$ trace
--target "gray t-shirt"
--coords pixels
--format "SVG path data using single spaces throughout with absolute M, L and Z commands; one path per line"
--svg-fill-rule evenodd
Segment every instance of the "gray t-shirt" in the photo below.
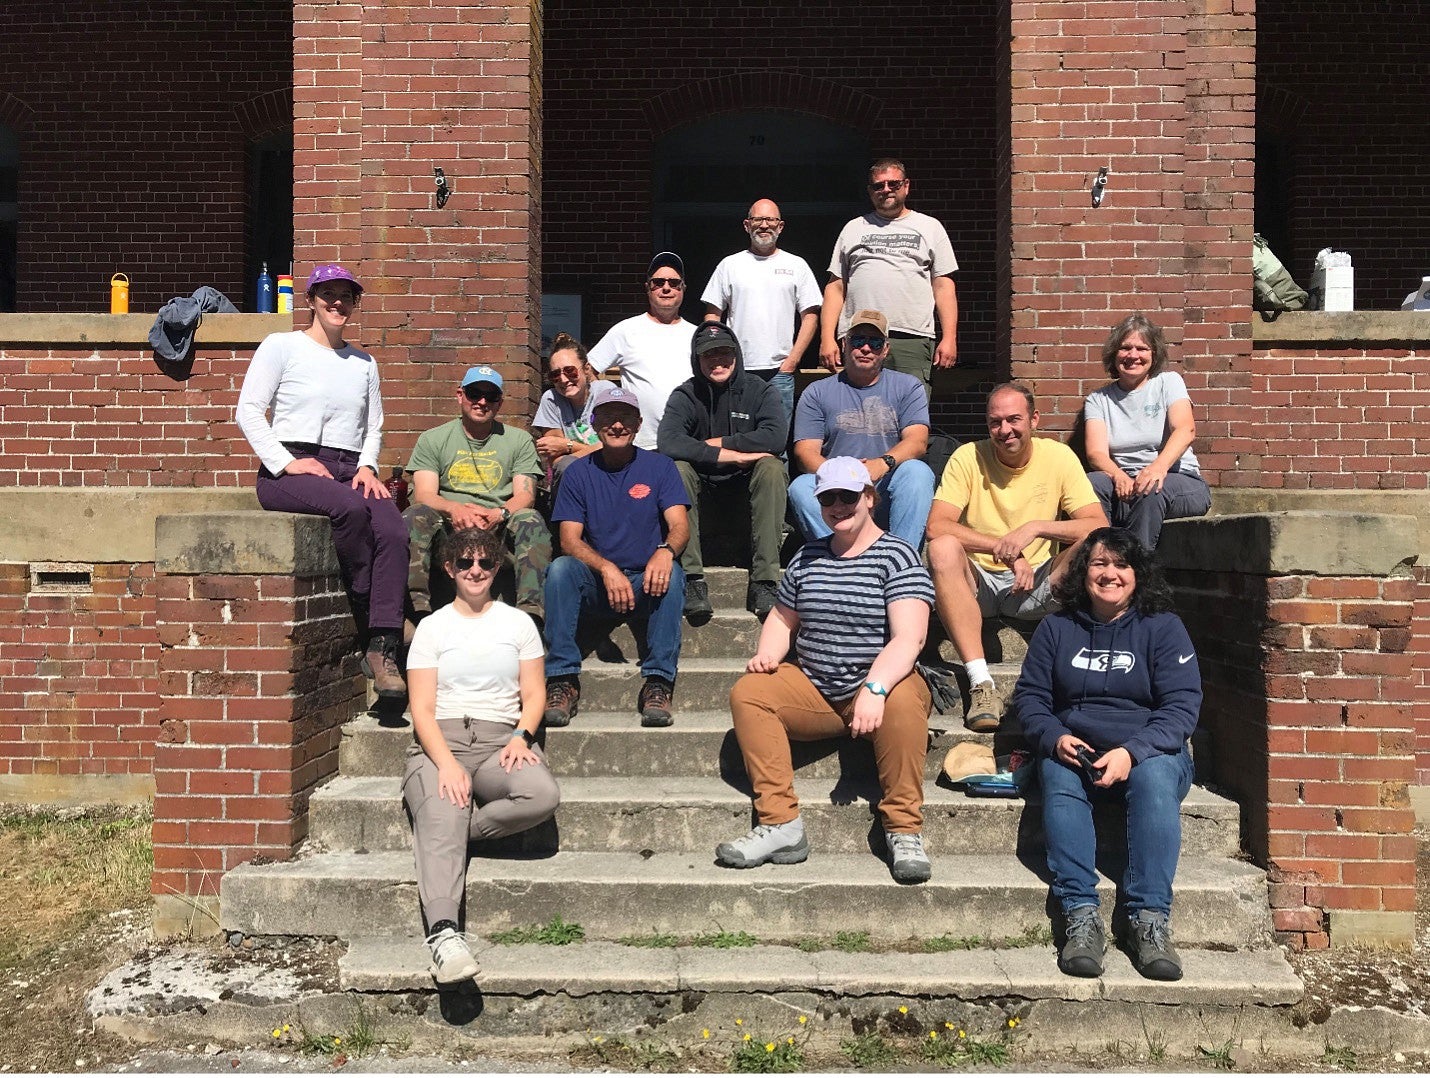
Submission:
M 847 223 L 835 244 L 828 273 L 845 281 L 846 296 L 837 331 L 841 337 L 847 332 L 851 316 L 862 308 L 883 312 L 891 330 L 932 338 L 935 331 L 932 278 L 954 273 L 959 267 L 944 226 L 933 217 L 912 210 L 896 220 L 887 220 L 872 212 Z
M 927 399 L 921 381 L 910 375 L 884 368 L 875 384 L 861 388 L 852 386 L 843 373 L 814 382 L 799 398 L 794 415 L 794 441 L 819 439 L 824 457 L 851 456 L 863 460 L 881 456 L 901 440 L 904 428 L 914 425 L 928 425 L 930 421 Z
M 599 441 L 591 422 L 592 410 L 607 394 L 616 388 L 615 384 L 599 378 L 590 385 L 584 407 L 578 412 L 566 398 L 549 389 L 543 393 L 531 425 L 535 429 L 560 429 L 567 438 L 583 445 L 597 445 Z
M 1130 475 L 1134 475 L 1154 461 L 1171 430 L 1168 420 L 1168 410 L 1177 400 L 1190 400 L 1183 378 L 1175 371 L 1164 371 L 1128 394 L 1115 382 L 1091 393 L 1085 401 L 1084 420 L 1098 420 L 1106 424 L 1110 454 L 1115 464 Z M 1190 445 L 1179 460 L 1170 470 L 1200 478 L 1199 463 Z

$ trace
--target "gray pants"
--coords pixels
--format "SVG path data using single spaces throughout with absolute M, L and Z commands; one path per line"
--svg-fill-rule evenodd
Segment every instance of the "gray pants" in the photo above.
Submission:
M 438 768 L 417 743 L 410 748 L 402 786 L 404 801 L 412 821 L 419 895 L 426 926 L 445 920 L 457 921 L 465 886 L 468 842 L 496 838 L 524 831 L 552 817 L 560 801 L 559 792 L 539 747 L 533 748 L 543 762 L 505 772 L 498 761 L 501 749 L 512 739 L 513 727 L 490 720 L 440 720 L 437 725 L 459 764 L 466 768 L 472 780 L 471 800 L 464 809 L 438 796 Z
M 1165 476 L 1162 491 L 1123 500 L 1116 497 L 1112 479 L 1103 472 L 1089 472 L 1089 479 L 1112 525 L 1132 532 L 1149 552 L 1156 549 L 1164 519 L 1203 516 L 1210 510 L 1211 498 L 1208 486 L 1200 477 L 1171 471 Z

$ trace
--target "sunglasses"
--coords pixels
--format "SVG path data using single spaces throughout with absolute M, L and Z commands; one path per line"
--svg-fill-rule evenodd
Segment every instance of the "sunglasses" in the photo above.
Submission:
M 485 401 L 489 403 L 500 403 L 503 398 L 502 392 L 494 389 L 485 389 L 474 386 L 463 387 L 462 392 L 468 401 L 474 403 Z
M 554 368 L 549 371 L 549 379 L 554 382 L 563 379 L 573 381 L 579 380 L 581 373 L 581 368 L 574 366 L 568 366 L 566 367 Z
M 459 557 L 453 560 L 453 567 L 459 572 L 466 572 L 471 570 L 475 565 L 485 572 L 492 572 L 498 567 L 495 559 L 484 557 L 475 559 L 470 557 Z
M 871 192 L 877 192 L 887 189 L 893 192 L 899 192 L 908 181 L 904 179 L 898 180 L 889 180 L 869 183 L 868 187 Z
M 837 504 L 848 506 L 856 504 L 863 495 L 863 491 L 829 490 L 815 495 L 820 505 L 827 508 Z
M 649 286 L 656 289 L 663 288 L 669 288 L 675 290 L 683 288 L 683 282 L 680 278 L 670 277 L 651 277 L 647 282 Z
M 858 349 L 866 346 L 876 351 L 882 350 L 886 343 L 886 338 L 878 335 L 852 335 L 848 338 L 851 349 Z

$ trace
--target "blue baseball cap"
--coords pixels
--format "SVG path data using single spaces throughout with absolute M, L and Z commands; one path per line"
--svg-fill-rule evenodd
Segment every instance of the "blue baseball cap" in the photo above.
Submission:
M 499 391 L 503 389 L 503 379 L 499 372 L 489 365 L 479 365 L 469 368 L 465 374 L 461 383 L 461 388 L 465 388 L 471 385 L 481 383 L 491 384 Z

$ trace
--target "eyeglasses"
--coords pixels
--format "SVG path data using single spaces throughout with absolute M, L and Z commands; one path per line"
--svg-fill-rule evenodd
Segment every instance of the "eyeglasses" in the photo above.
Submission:
M 498 567 L 495 559 L 484 557 L 474 559 L 470 557 L 459 557 L 453 560 L 453 567 L 459 572 L 466 572 L 471 570 L 475 565 L 485 572 L 492 572 Z
M 783 223 L 782 219 L 773 217 L 748 217 L 745 222 L 757 226 L 775 226 Z
M 682 288 L 684 283 L 680 278 L 670 277 L 650 277 L 647 283 L 652 289 L 669 288 L 673 290 L 678 290 Z
M 877 335 L 851 335 L 848 339 L 849 347 L 853 349 L 868 347 L 875 351 L 881 351 L 887 342 L 885 337 Z
M 465 386 L 462 391 L 468 401 L 474 403 L 486 402 L 493 404 L 499 404 L 503 398 L 502 392 L 494 389 L 485 389 L 478 386 Z
M 840 490 L 828 490 L 820 493 L 816 496 L 819 503 L 822 507 L 831 507 L 837 503 L 841 505 L 850 506 L 855 504 L 863 497 L 863 492 Z
M 554 368 L 549 371 L 549 379 L 554 382 L 563 379 L 574 381 L 579 380 L 581 373 L 581 368 L 574 366 L 568 366 L 566 367 Z
M 897 192 L 901 190 L 908 181 L 905 179 L 872 182 L 868 184 L 868 189 L 872 192 L 878 192 L 887 189 L 892 192 Z

